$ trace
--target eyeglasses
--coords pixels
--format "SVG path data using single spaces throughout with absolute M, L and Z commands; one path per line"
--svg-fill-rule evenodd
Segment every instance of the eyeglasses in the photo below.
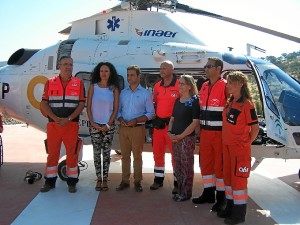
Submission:
M 218 66 L 210 65 L 205 65 L 204 68 L 205 70 L 206 68 L 209 69 L 213 67 L 217 67 Z
M 181 86 L 187 85 L 188 84 L 179 82 L 178 85 Z

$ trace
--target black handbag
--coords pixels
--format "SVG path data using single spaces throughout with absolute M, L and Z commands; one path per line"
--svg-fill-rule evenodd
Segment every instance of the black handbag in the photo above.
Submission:
M 163 118 L 157 117 L 152 120 L 152 124 L 155 129 L 164 129 L 166 126 L 167 125 L 169 124 L 170 118 Z

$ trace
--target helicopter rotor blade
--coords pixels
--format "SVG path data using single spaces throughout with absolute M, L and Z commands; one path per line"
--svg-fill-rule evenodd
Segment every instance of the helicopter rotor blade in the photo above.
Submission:
M 263 32 L 269 34 L 282 38 L 299 43 L 300 43 L 300 38 L 270 29 L 253 24 L 238 20 L 227 17 L 202 10 L 194 8 L 184 4 L 178 3 L 176 5 L 176 10 L 179 11 L 184 12 L 211 17 L 217 19 L 235 24 L 249 28 Z

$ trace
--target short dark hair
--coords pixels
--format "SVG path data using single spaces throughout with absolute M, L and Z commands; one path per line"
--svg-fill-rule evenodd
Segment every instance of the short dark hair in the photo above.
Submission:
M 62 56 L 61 58 L 60 56 L 59 62 L 60 64 L 62 60 L 65 59 L 71 59 L 73 61 L 72 57 L 70 56 Z
M 139 75 L 141 74 L 141 70 L 140 70 L 139 66 L 135 65 L 132 65 L 127 67 L 127 71 L 132 70 L 136 71 L 136 74 Z
M 215 66 L 217 67 L 220 66 L 221 68 L 221 73 L 223 69 L 223 62 L 220 58 L 216 57 L 210 57 L 209 56 L 208 61 L 213 61 Z

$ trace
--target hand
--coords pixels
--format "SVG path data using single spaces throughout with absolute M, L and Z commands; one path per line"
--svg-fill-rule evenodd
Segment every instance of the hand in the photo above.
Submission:
M 67 119 L 69 118 L 58 118 L 55 122 L 60 126 L 64 127 L 62 126 L 64 126 L 69 122 L 71 122 Z
M 132 119 L 134 120 L 131 120 L 127 122 L 127 126 L 135 126 L 137 123 L 137 119 Z
M 125 120 L 123 119 L 121 119 L 120 122 L 121 126 L 128 126 Z
M 172 142 L 177 142 L 176 137 L 176 135 L 171 133 L 168 133 L 168 135 Z
M 94 129 L 101 131 L 102 131 L 102 127 L 96 123 L 92 122 L 91 125 Z
M 173 142 L 178 142 L 183 139 L 181 135 L 177 135 L 169 133 L 168 133 L 170 138 L 172 141 Z

